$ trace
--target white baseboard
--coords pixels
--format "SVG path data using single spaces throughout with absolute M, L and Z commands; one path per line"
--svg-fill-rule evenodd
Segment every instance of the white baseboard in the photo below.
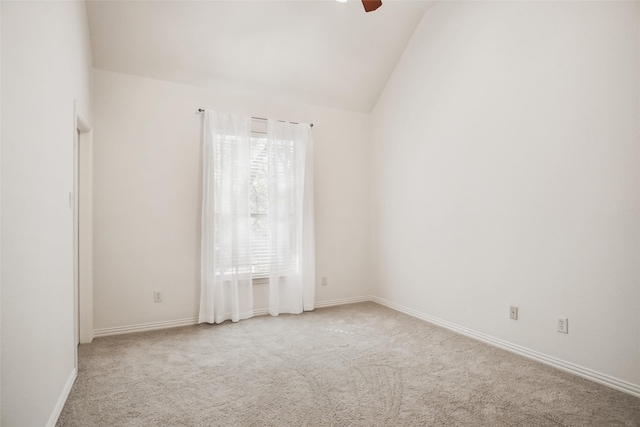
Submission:
M 610 376 L 512 343 L 460 326 L 375 296 L 361 296 L 316 302 L 315 307 L 319 308 L 371 301 L 408 315 L 480 341 L 573 374 L 640 398 L 640 386 Z M 111 328 L 95 329 L 92 336 L 97 337 L 147 331 L 176 327 L 194 325 L 198 323 L 198 318 L 189 318 L 170 321 L 165 321 Z M 75 368 L 63 394 L 64 399 L 58 404 L 49 424 L 54 426 L 77 374 Z M 254 309 L 254 316 L 268 315 L 268 309 Z
M 324 301 L 316 302 L 314 307 L 318 308 L 334 306 L 350 304 L 364 302 L 371 301 L 371 296 L 362 296 L 360 297 L 354 297 L 338 299 Z
M 488 344 L 528 358 L 576 375 L 637 397 L 640 397 L 640 386 L 574 364 L 560 359 L 537 352 L 533 350 L 492 337 L 455 324 L 377 297 L 371 295 L 370 300 L 384 306 L 419 319 L 442 327 Z
M 73 385 L 77 377 L 77 371 L 74 367 L 60 395 L 52 413 L 46 425 L 48 427 L 55 427 L 64 407 Z
M 101 337 L 124 334 L 148 331 L 164 329 L 176 327 L 194 325 L 198 323 L 198 318 L 183 319 L 157 322 L 117 327 L 96 329 L 93 332 L 93 338 Z M 355 297 L 339 299 L 317 302 L 314 307 L 318 308 L 369 301 L 370 301 L 370 296 L 364 296 L 360 297 Z M 268 308 L 254 309 L 254 316 L 268 315 Z
M 167 321 L 154 322 L 142 324 L 118 327 L 97 329 L 93 331 L 93 338 L 115 335 L 156 330 L 177 327 L 194 325 L 198 323 L 198 318 L 188 318 L 186 319 L 182 319 Z
M 372 299 L 368 296 L 362 296 L 360 297 L 353 297 L 340 299 L 321 301 L 315 303 L 315 308 L 318 308 L 334 306 L 349 304 L 370 301 Z M 254 316 L 268 315 L 268 308 L 263 308 L 261 309 L 254 309 Z
M 268 309 L 266 308 L 262 308 L 264 309 L 254 309 L 254 316 L 261 316 L 268 315 Z

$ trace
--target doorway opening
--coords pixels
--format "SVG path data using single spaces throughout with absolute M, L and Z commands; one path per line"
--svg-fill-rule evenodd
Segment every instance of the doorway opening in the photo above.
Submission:
M 92 198 L 92 168 L 93 130 L 90 124 L 79 111 L 76 102 L 74 102 L 74 173 L 73 192 L 71 198 L 73 209 L 73 247 L 74 291 L 74 338 L 77 369 L 77 346 L 81 343 L 90 343 L 93 338 L 93 225 Z

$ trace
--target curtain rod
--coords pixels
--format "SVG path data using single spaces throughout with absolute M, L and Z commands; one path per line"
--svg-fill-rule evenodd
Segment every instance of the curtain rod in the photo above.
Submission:
M 251 118 L 257 120 L 265 120 L 263 121 L 269 120 L 265 118 L 255 117 L 252 116 Z M 204 113 L 205 111 L 204 109 L 200 108 L 196 111 L 199 113 Z M 297 122 L 290 122 L 288 123 L 295 124 L 300 124 Z M 312 122 L 309 127 L 313 127 L 314 126 Z M 287 121 L 279 120 L 281 122 L 285 122 Z

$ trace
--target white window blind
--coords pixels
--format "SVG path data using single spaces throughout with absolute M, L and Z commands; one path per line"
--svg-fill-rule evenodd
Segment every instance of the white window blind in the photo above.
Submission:
M 267 142 L 266 135 L 259 136 L 257 133 L 253 133 L 251 138 L 250 189 L 251 227 L 251 239 L 252 251 L 251 256 L 253 277 L 258 279 L 268 277 L 269 273 L 269 266 L 268 209 L 269 205 L 268 170 L 268 161 Z
M 252 274 L 254 279 L 268 278 L 272 274 L 279 276 L 293 275 L 298 272 L 299 253 L 298 238 L 295 225 L 298 207 L 297 194 L 295 147 L 293 141 L 268 141 L 265 132 L 254 131 L 251 138 L 250 163 L 250 198 L 251 220 L 251 250 Z M 278 229 L 280 241 L 285 240 L 289 244 L 276 248 L 270 247 L 273 240 L 270 236 L 271 229 Z M 268 165 L 277 165 L 270 169 Z

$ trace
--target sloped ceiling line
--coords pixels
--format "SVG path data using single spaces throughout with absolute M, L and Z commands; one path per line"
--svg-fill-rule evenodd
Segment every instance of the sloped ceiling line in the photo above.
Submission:
M 87 2 L 94 66 L 98 69 L 199 86 L 254 94 L 319 106 L 368 113 L 373 107 L 426 9 L 435 2 L 428 1 L 388 0 L 374 13 L 365 13 L 360 0 L 341 3 L 331 0 L 307 1 L 97 1 Z

